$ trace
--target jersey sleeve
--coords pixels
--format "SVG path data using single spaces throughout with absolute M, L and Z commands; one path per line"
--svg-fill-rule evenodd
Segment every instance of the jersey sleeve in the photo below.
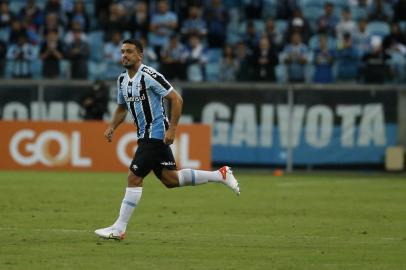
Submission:
M 124 97 L 122 93 L 121 85 L 124 78 L 124 76 L 120 76 L 117 81 L 117 103 L 120 104 L 124 104 L 126 103 Z
M 145 68 L 143 71 L 147 73 L 149 78 L 149 81 L 151 88 L 152 91 L 157 94 L 164 97 L 165 96 L 171 91 L 173 90 L 173 86 L 165 79 L 163 75 L 158 72 L 154 70 L 149 68 Z

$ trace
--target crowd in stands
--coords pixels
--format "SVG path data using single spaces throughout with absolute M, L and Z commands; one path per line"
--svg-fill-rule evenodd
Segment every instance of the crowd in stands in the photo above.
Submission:
M 193 82 L 212 81 L 314 82 L 319 83 L 344 82 L 387 83 L 405 83 L 406 43 L 406 0 L 152 0 L 148 1 L 136 0 L 0 0 L 0 73 L 3 78 L 14 78 L 115 79 L 123 69 L 120 63 L 121 55 L 121 40 L 129 38 L 138 38 L 144 46 L 144 62 L 162 72 L 168 79 Z

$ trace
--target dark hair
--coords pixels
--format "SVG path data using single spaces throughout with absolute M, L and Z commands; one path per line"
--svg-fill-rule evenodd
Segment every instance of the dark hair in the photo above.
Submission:
M 143 47 L 140 41 L 135 39 L 127 39 L 123 41 L 123 44 L 130 44 L 135 45 L 135 46 L 137 49 L 139 53 L 143 53 Z

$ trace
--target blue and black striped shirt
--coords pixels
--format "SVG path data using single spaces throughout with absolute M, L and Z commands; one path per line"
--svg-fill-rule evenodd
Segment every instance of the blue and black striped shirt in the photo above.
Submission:
M 128 110 L 131 114 L 137 129 L 138 139 L 158 139 L 163 140 L 165 132 L 168 129 L 169 123 L 165 110 L 163 99 L 173 88 L 169 82 L 161 74 L 151 67 L 142 64 L 136 73 L 133 78 L 129 78 L 127 71 L 123 72 L 118 78 L 117 84 L 118 92 L 117 100 L 118 104 L 126 104 Z

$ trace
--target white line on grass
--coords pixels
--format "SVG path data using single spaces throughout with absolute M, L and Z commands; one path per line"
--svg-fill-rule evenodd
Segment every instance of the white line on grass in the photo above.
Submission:
M 267 238 L 278 239 L 307 239 L 311 240 L 320 239 L 345 239 L 349 237 L 329 236 L 305 235 L 283 235 L 245 234 L 234 234 L 226 233 L 221 236 L 230 237 L 242 237 L 240 238 L 253 237 Z M 54 229 L 24 228 L 0 227 L 0 231 L 15 231 L 38 232 L 44 232 L 67 233 L 93 233 L 93 230 L 73 229 L 66 229 L 62 228 Z M 185 232 L 163 231 L 131 231 L 131 233 L 137 234 L 141 234 L 152 235 L 161 234 L 177 236 L 185 236 Z M 392 237 L 370 237 L 367 239 L 374 240 L 372 239 L 387 241 L 401 241 L 404 239 Z M 197 233 L 189 233 L 187 234 L 195 237 L 208 236 L 212 236 L 211 234 Z

